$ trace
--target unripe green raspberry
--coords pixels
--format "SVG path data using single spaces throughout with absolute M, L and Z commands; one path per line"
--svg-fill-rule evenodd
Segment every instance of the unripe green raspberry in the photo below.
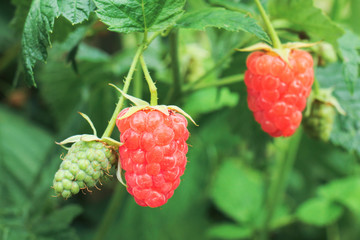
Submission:
M 55 193 L 60 195 L 65 198 L 68 198 L 78 193 L 82 189 L 87 189 L 96 185 L 102 176 L 110 170 L 112 164 L 116 164 L 117 154 L 112 148 L 101 142 L 97 141 L 90 141 L 88 142 L 80 140 L 72 145 L 60 166 L 54 177 L 53 186 Z
M 331 104 L 320 101 L 316 100 L 312 103 L 310 115 L 305 117 L 303 120 L 304 129 L 310 137 L 316 138 L 325 142 L 329 140 L 332 131 L 335 118 L 336 114 L 336 108 Z

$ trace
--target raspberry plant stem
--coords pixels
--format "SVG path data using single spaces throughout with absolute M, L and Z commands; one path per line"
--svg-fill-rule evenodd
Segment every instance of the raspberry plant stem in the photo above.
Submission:
M 155 38 L 161 34 L 160 30 L 159 32 L 154 33 L 148 40 L 148 41 L 142 43 L 138 48 L 131 64 L 131 66 L 127 75 L 125 79 L 123 90 L 124 93 L 127 93 L 134 73 L 139 59 L 142 53 L 147 47 Z M 120 96 L 119 100 L 111 118 L 108 125 L 103 134 L 102 137 L 110 137 L 114 128 L 116 121 L 117 116 L 120 112 L 123 106 L 125 98 L 122 96 Z
M 192 82 L 185 86 L 183 90 L 186 92 L 191 91 L 193 87 L 201 82 L 207 78 L 210 74 L 214 72 L 222 66 L 236 51 L 235 49 L 240 48 L 248 44 L 248 42 L 250 42 L 253 37 L 251 36 L 242 38 L 242 40 L 238 45 L 233 48 L 230 49 L 220 60 L 215 63 L 213 67 L 206 71 L 206 73 Z
M 281 41 L 280 40 L 271 23 L 269 18 L 266 13 L 263 7 L 260 2 L 260 0 L 255 0 L 255 2 L 260 12 L 261 16 L 264 21 L 265 25 L 267 29 L 268 34 L 269 34 L 272 41 L 273 47 L 277 49 L 282 49 Z
M 143 55 L 141 55 L 140 58 L 140 63 L 144 73 L 145 78 L 148 84 L 151 96 L 150 104 L 151 106 L 155 106 L 158 104 L 158 100 L 157 89 L 151 77 L 144 59 Z
M 266 210 L 260 239 L 264 240 L 268 239 L 268 232 L 271 225 L 271 221 L 274 214 L 280 202 L 282 201 L 289 175 L 292 170 L 295 161 L 299 146 L 302 134 L 302 130 L 300 127 L 297 132 L 290 138 L 286 139 L 277 139 L 280 141 L 286 141 L 279 150 L 279 155 L 276 160 L 277 161 L 277 165 L 274 170 L 273 175 L 270 184 L 266 202 Z
M 239 82 L 242 82 L 244 79 L 244 74 L 237 74 L 235 75 L 234 75 L 220 79 L 217 81 L 206 83 L 198 84 L 196 85 L 192 88 L 187 91 L 187 93 L 189 93 L 198 90 L 211 87 L 216 87 L 223 86 Z

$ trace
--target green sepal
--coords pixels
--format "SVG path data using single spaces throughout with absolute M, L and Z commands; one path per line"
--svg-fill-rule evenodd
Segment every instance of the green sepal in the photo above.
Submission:
M 105 143 L 110 146 L 117 147 L 119 147 L 123 145 L 124 144 L 120 142 L 113 139 L 109 137 L 104 137 L 100 139 L 100 141 Z
M 116 173 L 117 178 L 121 184 L 125 186 L 126 188 L 127 186 L 124 181 L 122 177 L 122 170 L 120 160 L 118 162 L 117 172 Z
M 93 135 L 85 134 L 81 134 L 83 135 L 75 135 L 68 138 L 58 143 L 57 141 L 56 144 L 60 145 L 64 145 L 70 143 L 74 143 L 80 141 L 80 140 L 88 142 L 91 141 L 96 141 L 100 140 L 97 136 Z
M 79 113 L 89 124 L 93 131 L 93 135 L 97 136 L 97 132 L 94 126 L 94 125 L 91 120 L 86 114 L 79 112 Z
M 160 111 L 161 112 L 168 116 L 170 115 L 169 110 L 169 109 L 180 113 L 186 117 L 190 120 L 197 126 L 196 122 L 192 119 L 190 115 L 188 114 L 183 110 L 177 106 L 171 105 L 168 106 L 164 105 L 160 105 L 152 106 L 147 102 L 143 100 L 129 95 L 124 93 L 123 91 L 114 85 L 112 84 L 108 84 L 118 90 L 124 97 L 134 103 L 135 105 L 134 107 L 130 107 L 128 111 L 122 116 L 118 118 L 119 120 L 124 119 L 141 110 L 151 109 Z
M 309 116 L 311 112 L 311 108 L 312 104 L 315 100 L 325 103 L 330 104 L 336 109 L 338 113 L 342 115 L 346 115 L 346 113 L 344 109 L 343 109 L 338 101 L 332 94 L 332 93 L 334 90 L 334 88 L 328 88 L 326 89 L 319 89 L 318 92 L 312 91 L 309 97 L 307 102 L 307 106 L 308 106 L 305 112 L 305 116 Z
M 287 42 L 289 43 L 282 44 L 282 48 L 280 49 L 274 48 L 269 45 L 265 43 L 258 43 L 248 47 L 240 49 L 236 49 L 234 50 L 245 52 L 250 52 L 260 50 L 274 53 L 277 55 L 287 63 L 289 64 L 289 62 L 288 58 L 290 53 L 292 49 L 303 48 L 311 47 L 319 43 L 320 42 L 312 43 L 292 42 Z
M 178 112 L 186 117 L 190 120 L 192 121 L 195 126 L 199 126 L 192 118 L 192 117 L 183 110 L 180 108 L 176 106 L 172 105 L 168 106 L 167 107 L 167 108 L 175 111 Z
M 108 84 L 113 87 L 122 94 L 125 98 L 129 100 L 133 103 L 136 105 L 134 106 L 149 106 L 151 105 L 147 102 L 141 99 L 134 97 L 123 92 L 123 91 L 113 84 Z

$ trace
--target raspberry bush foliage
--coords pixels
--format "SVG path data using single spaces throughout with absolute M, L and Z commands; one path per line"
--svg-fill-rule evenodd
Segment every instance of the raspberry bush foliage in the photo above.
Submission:
M 0 240 L 31 239 L 165 239 L 277 239 L 359 239 L 360 164 L 360 108 L 359 67 L 360 31 L 358 20 L 360 5 L 358 0 L 250 0 L 76 0 L 13 0 L 0 2 Z

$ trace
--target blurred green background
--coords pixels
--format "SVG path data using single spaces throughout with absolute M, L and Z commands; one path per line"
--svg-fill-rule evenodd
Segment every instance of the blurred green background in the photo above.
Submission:
M 179 105 L 195 119 L 199 127 L 189 124 L 190 137 L 187 168 L 178 189 L 166 205 L 156 209 L 139 207 L 115 178 L 104 183 L 101 189 L 66 200 L 56 198 L 51 188 L 53 177 L 61 162 L 60 155 L 67 152 L 54 143 L 76 134 L 91 133 L 91 129 L 77 112 L 86 113 L 93 121 L 100 134 L 105 130 L 119 96 L 107 83 L 113 83 L 121 87 L 141 37 L 138 33 L 121 34 L 108 31 L 93 12 L 87 21 L 74 25 L 63 16 L 56 18 L 46 63 L 37 62 L 34 69 L 34 77 L 37 87 L 27 86 L 20 58 L 22 32 L 31 1 L 22 0 L 0 1 L 0 240 L 45 239 L 165 239 L 261 239 L 264 219 L 273 211 L 268 227 L 269 239 L 306 239 L 353 240 L 360 239 L 360 167 L 359 163 L 360 145 L 360 90 L 358 83 L 360 28 L 357 18 L 360 11 L 360 2 L 356 0 L 314 0 L 298 1 L 274 0 L 262 1 L 267 10 L 282 41 L 324 41 L 309 50 L 316 64 L 315 74 L 322 87 L 335 87 L 334 94 L 346 112 L 347 116 L 337 116 L 330 141 L 326 143 L 312 139 L 300 130 L 294 140 L 271 138 L 261 130 L 247 107 L 245 86 L 242 80 L 247 54 L 233 50 L 259 42 L 255 36 L 245 32 L 231 32 L 216 28 L 207 28 L 205 32 L 185 29 L 174 30 L 166 37 L 159 37 L 149 46 L 144 55 L 159 92 L 159 104 Z M 262 24 L 254 2 L 249 0 L 188 0 L 184 9 L 189 12 L 210 7 L 221 7 L 236 12 L 248 14 Z M 266 200 L 272 185 L 281 176 L 281 164 L 288 158 L 293 158 L 295 165 L 280 187 L 274 209 L 270 209 Z M 139 69 L 135 75 L 129 94 L 149 100 L 148 88 Z M 174 78 L 179 78 L 182 89 L 174 85 Z M 115 129 L 112 137 L 119 140 L 119 132 Z

